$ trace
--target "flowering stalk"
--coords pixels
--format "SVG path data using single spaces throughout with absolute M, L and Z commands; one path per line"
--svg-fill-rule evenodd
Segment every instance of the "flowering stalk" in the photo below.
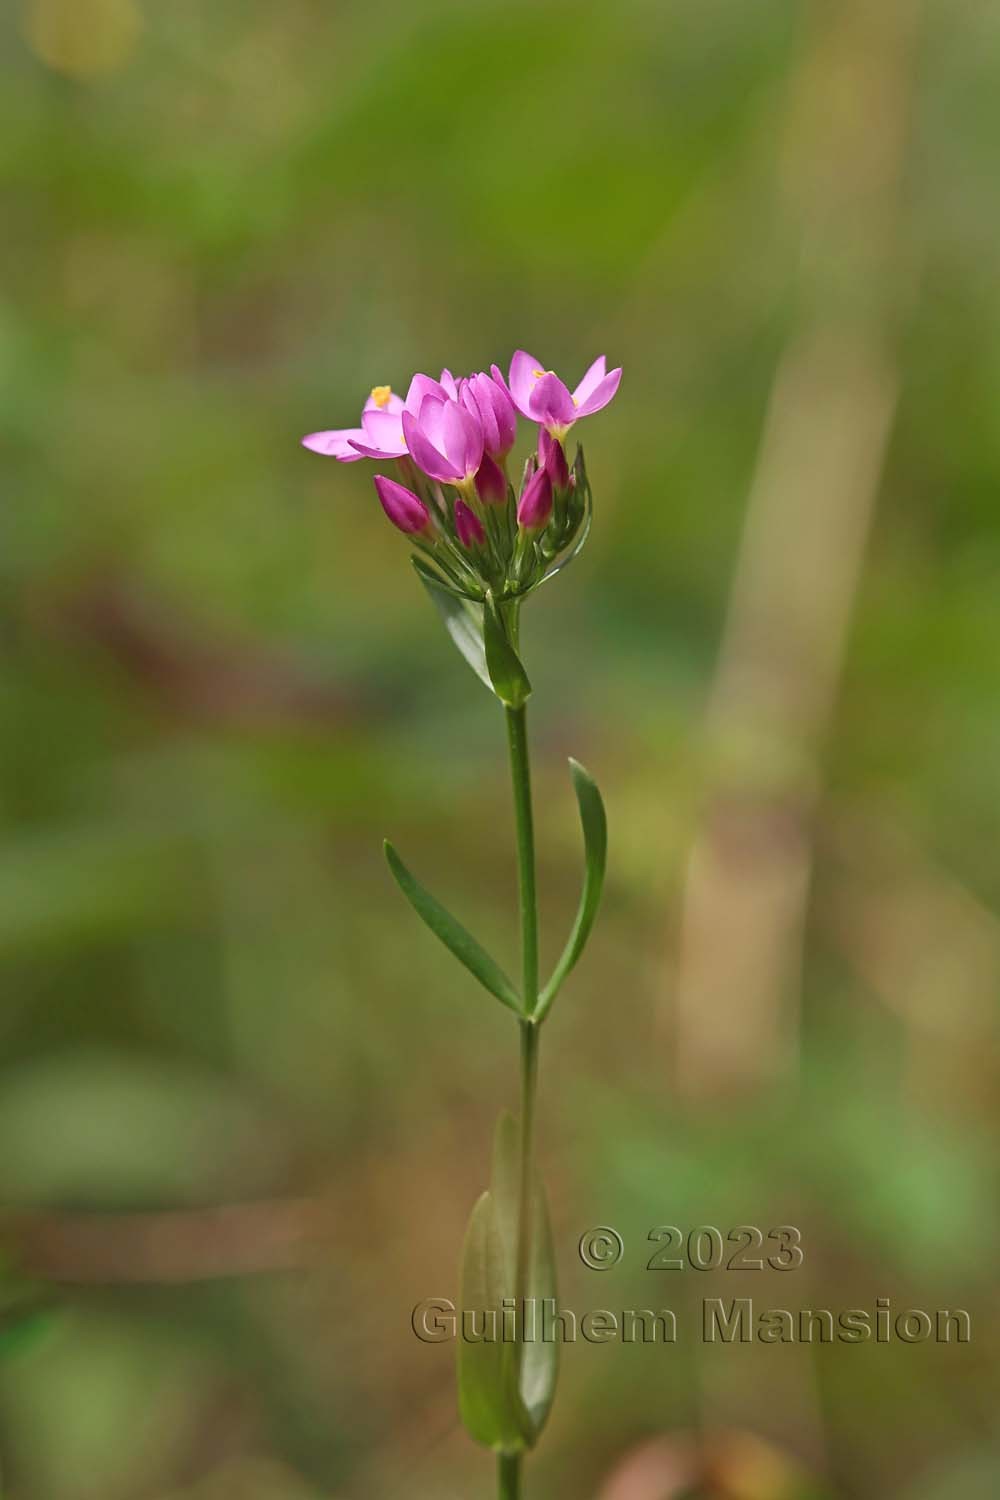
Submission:
M 349 463 L 363 457 L 396 462 L 399 479 L 375 478 L 377 495 L 388 520 L 417 546 L 412 563 L 460 653 L 504 707 L 513 794 L 521 938 L 521 980 L 519 988 L 474 937 L 418 882 L 388 842 L 385 852 L 394 877 L 418 915 L 483 987 L 517 1016 L 522 1074 L 520 1119 L 503 1112 L 496 1126 L 491 1184 L 472 1209 L 462 1257 L 462 1308 L 480 1318 L 485 1336 L 478 1342 L 459 1341 L 459 1408 L 468 1432 L 498 1454 L 497 1482 L 500 1500 L 520 1500 L 523 1456 L 538 1441 L 556 1390 L 558 1345 L 525 1339 L 524 1308 L 555 1294 L 555 1261 L 543 1188 L 535 1163 L 535 1111 L 541 1026 L 589 937 L 600 899 L 606 859 L 606 820 L 599 792 L 582 765 L 569 761 L 584 836 L 584 882 L 577 916 L 559 960 L 545 984 L 540 984 L 538 915 L 532 799 L 526 711 L 531 685 L 520 658 L 519 627 L 522 602 L 578 554 L 589 535 L 592 500 L 581 448 L 570 468 L 563 445 L 573 424 L 609 404 L 619 385 L 621 370 L 608 373 L 602 356 L 573 391 L 529 354 L 519 350 L 506 380 L 497 367 L 457 382 L 446 369 L 438 380 L 416 374 L 404 401 L 384 385 L 373 389 L 358 427 L 311 434 L 304 446 Z M 507 459 L 516 438 L 517 413 L 538 425 L 534 448 L 517 493 L 507 479 Z M 513 1343 L 497 1337 L 512 1304 L 517 1326 Z

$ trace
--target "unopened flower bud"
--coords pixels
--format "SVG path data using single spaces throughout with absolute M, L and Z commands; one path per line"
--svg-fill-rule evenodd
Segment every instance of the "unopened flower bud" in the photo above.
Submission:
M 468 505 L 461 499 L 456 499 L 454 513 L 456 530 L 459 541 L 463 547 L 470 549 L 483 546 L 486 540 L 485 532 L 480 520 Z
M 384 512 L 392 524 L 404 533 L 412 535 L 432 533 L 431 513 L 421 499 L 408 488 L 382 475 L 377 475 L 374 479 L 375 487 Z
M 486 454 L 475 478 L 476 490 L 480 499 L 485 503 L 505 504 L 507 496 L 507 484 L 503 472 L 495 460 Z
M 551 478 L 545 468 L 539 468 L 528 481 L 519 501 L 517 516 L 519 526 L 528 531 L 538 530 L 546 524 L 552 512 L 553 494 Z
M 462 382 L 461 399 L 471 413 L 481 422 L 484 438 L 485 450 L 490 456 L 502 460 L 510 451 L 516 439 L 516 411 L 505 384 L 481 372 Z
M 566 490 L 569 486 L 570 478 L 568 466 L 562 443 L 558 439 L 553 437 L 543 428 L 539 435 L 539 463 L 548 471 L 554 490 Z

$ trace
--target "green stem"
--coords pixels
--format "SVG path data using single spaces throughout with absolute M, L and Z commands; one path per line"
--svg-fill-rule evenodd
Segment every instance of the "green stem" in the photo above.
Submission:
M 498 1461 L 498 1500 L 520 1500 L 521 1494 L 521 1466 L 520 1455 L 504 1455 L 500 1454 Z
M 531 1017 L 538 999 L 538 925 L 532 804 L 525 707 L 515 708 L 505 708 L 516 823 L 522 950 L 523 1001 L 526 1015 Z
M 521 1063 L 521 1144 L 515 1287 L 516 1315 L 521 1318 L 527 1293 L 531 1247 L 534 1168 L 534 1125 L 538 1067 L 539 1028 L 532 1017 L 538 1000 L 538 923 L 533 822 L 525 708 L 506 710 L 517 838 L 522 958 L 522 990 L 525 1015 L 520 1023 Z M 517 1500 L 521 1493 L 521 1457 L 516 1455 L 500 1457 L 498 1476 L 500 1500 Z

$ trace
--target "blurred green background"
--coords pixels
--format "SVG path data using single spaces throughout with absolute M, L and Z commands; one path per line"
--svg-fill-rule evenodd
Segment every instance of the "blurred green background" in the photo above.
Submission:
M 523 644 L 532 679 L 545 955 L 555 958 L 576 900 L 579 837 L 564 756 L 579 755 L 603 786 L 612 833 L 603 920 L 546 1033 L 540 1128 L 567 1306 L 674 1306 L 683 1329 L 676 1347 L 568 1347 L 554 1417 L 529 1474 L 538 1500 L 804 1500 L 804 1496 L 982 1500 L 1000 1493 L 996 1001 L 1000 967 L 1000 606 L 1000 285 L 996 273 L 1000 12 L 975 0 L 344 1 L 10 0 L 0 18 L 2 569 L 3 845 L 0 855 L 0 1184 L 4 1262 L 0 1418 L 4 1494 L 19 1500 L 448 1500 L 490 1494 L 492 1464 L 457 1428 L 450 1347 L 419 1344 L 408 1327 L 415 1301 L 456 1294 L 457 1243 L 486 1173 L 492 1119 L 516 1092 L 514 1028 L 418 926 L 385 872 L 382 836 L 505 958 L 516 946 L 512 839 L 500 712 L 452 651 L 374 500 L 370 465 L 341 466 L 300 450 L 300 433 L 353 422 L 370 386 L 441 368 L 479 369 L 526 346 L 574 382 L 598 352 L 626 369 L 616 403 L 582 427 L 597 508 L 587 554 L 525 614 Z M 972 1344 L 704 1347 L 694 1314 L 702 1296 L 751 1296 L 762 1306 L 968 1308 Z M 654 1226 L 799 1226 L 806 1260 L 799 1272 L 647 1272 Z M 580 1264 L 578 1236 L 597 1223 L 621 1230 L 626 1258 L 602 1276 Z

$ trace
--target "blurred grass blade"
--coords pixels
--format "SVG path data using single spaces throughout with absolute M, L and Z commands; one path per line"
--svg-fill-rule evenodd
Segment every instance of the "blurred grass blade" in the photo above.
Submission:
M 522 707 L 531 693 L 531 685 L 521 661 L 509 640 L 495 602 L 488 596 L 483 611 L 483 633 L 487 668 L 494 692 L 505 705 L 516 709 Z
M 593 925 L 600 899 L 605 875 L 607 847 L 607 824 L 604 806 L 596 784 L 582 765 L 570 757 L 569 764 L 579 808 L 584 839 L 585 867 L 584 885 L 575 922 L 562 955 L 540 997 L 536 1013 L 539 1019 L 546 1014 L 562 985 L 582 953 Z
M 34 1298 L 0 1310 L 0 1360 L 29 1348 L 49 1331 L 53 1325 L 57 1312 L 55 1300 L 50 1296 L 37 1294 Z
M 488 1190 L 478 1199 L 470 1218 L 463 1247 L 459 1314 L 463 1321 L 457 1344 L 459 1405 L 463 1425 L 476 1442 L 507 1453 L 523 1448 L 522 1421 L 516 1397 L 511 1391 L 505 1368 L 505 1352 L 511 1348 L 501 1340 L 503 1299 L 511 1295 L 508 1270 L 492 1195 Z M 463 1332 L 477 1335 L 469 1338 Z
M 390 843 L 386 841 L 384 845 L 387 862 L 398 885 L 417 913 L 429 928 L 480 983 L 503 1004 L 518 1014 L 522 1013 L 520 998 L 511 981 L 495 961 L 478 942 L 413 876 Z
M 456 648 L 487 688 L 494 690 L 487 667 L 481 622 L 482 608 L 471 601 L 458 597 L 447 588 L 420 558 L 412 557 L 413 565 L 427 593 L 439 614 Z

